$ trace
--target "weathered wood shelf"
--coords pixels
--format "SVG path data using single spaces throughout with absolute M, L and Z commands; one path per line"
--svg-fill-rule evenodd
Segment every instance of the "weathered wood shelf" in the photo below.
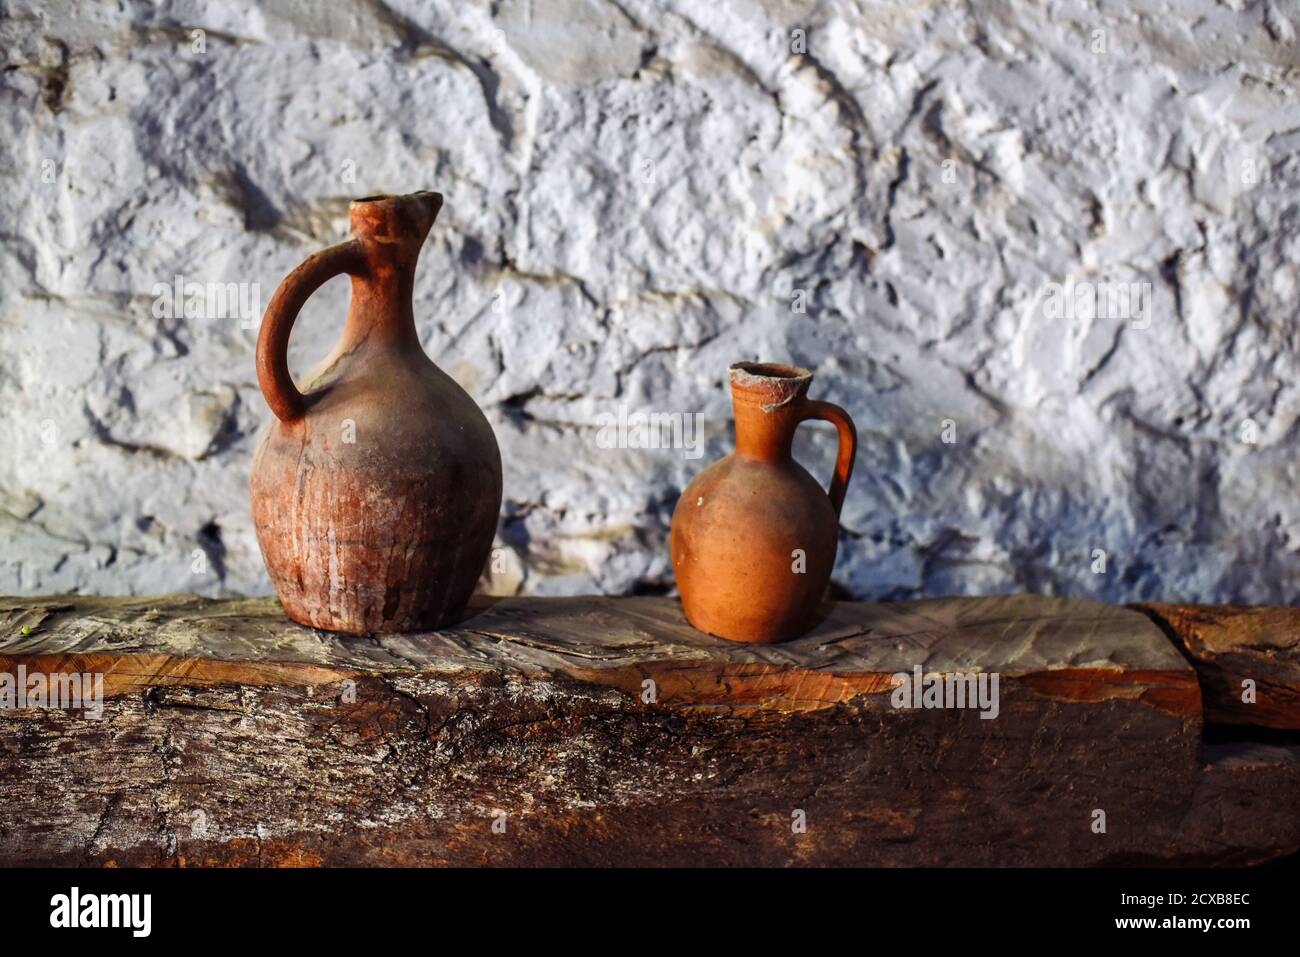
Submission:
M 1086 601 L 1021 596 L 883 604 L 834 603 L 814 633 L 786 645 L 755 647 L 717 641 L 688 628 L 675 600 L 659 598 L 510 599 L 479 602 L 460 626 L 431 634 L 352 639 L 288 623 L 273 600 L 60 597 L 0 599 L 0 673 L 103 673 L 105 701 L 100 721 L 71 710 L 28 708 L 0 713 L 0 864 L 211 865 L 262 864 L 899 865 L 1252 863 L 1292 853 L 1300 846 L 1300 746 L 1281 730 L 1257 741 L 1205 744 L 1204 715 L 1284 729 L 1300 694 L 1293 636 L 1243 643 L 1271 648 L 1257 712 L 1232 702 L 1233 681 L 1252 667 L 1249 653 L 1198 657 L 1175 644 L 1191 627 L 1167 605 L 1132 611 Z M 984 719 L 979 708 L 898 708 L 892 678 L 922 671 L 998 674 L 997 717 Z

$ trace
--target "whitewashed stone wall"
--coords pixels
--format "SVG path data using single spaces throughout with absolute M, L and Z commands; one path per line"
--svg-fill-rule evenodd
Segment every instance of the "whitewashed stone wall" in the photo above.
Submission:
M 416 311 L 427 352 L 476 396 L 496 427 L 507 468 L 496 591 L 544 593 L 657 591 L 672 588 L 666 530 L 678 492 L 695 472 L 730 448 L 726 366 L 742 358 L 793 361 L 815 369 L 814 394 L 849 408 L 862 435 L 834 579 L 843 593 L 866 597 L 1029 590 L 1122 599 L 1292 601 L 1300 540 L 1296 301 L 1300 115 L 1300 10 L 1280 0 L 1015 3 L 560 0 L 477 2 L 71 3 L 5 2 L 0 87 L 0 592 L 268 592 L 246 501 L 251 449 L 268 412 L 254 382 L 253 349 L 260 311 L 281 277 L 307 255 L 343 237 L 349 197 L 433 188 L 447 197 L 418 274 Z M 707 441 L 702 452 L 600 448 L 597 424 L 622 405 L 630 412 L 703 412 Z M 177 278 L 258 292 L 256 315 L 169 316 L 158 288 Z M 300 372 L 326 352 L 340 328 L 348 291 L 340 280 L 317 295 L 299 320 L 290 360 Z M 829 475 L 834 437 L 824 426 L 807 426 L 795 450 L 815 475 Z M 1086 294 L 1132 288 L 1140 298 L 1127 304 Z

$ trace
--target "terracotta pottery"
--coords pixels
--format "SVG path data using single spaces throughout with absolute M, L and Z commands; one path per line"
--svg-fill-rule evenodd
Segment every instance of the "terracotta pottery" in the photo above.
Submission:
M 777 364 L 740 362 L 729 369 L 735 416 L 736 452 L 707 468 L 684 490 L 672 518 L 671 545 L 673 565 L 686 616 L 695 629 L 740 642 L 769 643 L 794 638 L 815 624 L 817 609 L 828 587 L 837 548 L 839 515 L 856 454 L 856 430 L 850 417 L 841 407 L 805 397 L 813 376 L 807 369 Z M 838 457 L 829 493 L 790 455 L 797 425 L 811 418 L 829 421 L 838 428 Z
M 374 196 L 351 203 L 349 240 L 309 257 L 283 280 L 267 307 L 257 346 L 257 373 L 262 391 L 276 418 L 270 422 L 255 455 L 251 483 L 253 516 L 263 557 L 287 615 L 298 622 L 326 630 L 360 633 L 433 629 L 454 621 L 463 609 L 489 557 L 502 498 L 501 458 L 492 428 L 471 397 L 425 355 L 418 338 L 411 302 L 419 251 L 441 207 L 441 194 L 421 192 L 406 196 Z M 286 349 L 294 319 L 309 296 L 327 280 L 342 273 L 352 277 L 351 306 L 341 340 L 299 391 L 288 371 Z

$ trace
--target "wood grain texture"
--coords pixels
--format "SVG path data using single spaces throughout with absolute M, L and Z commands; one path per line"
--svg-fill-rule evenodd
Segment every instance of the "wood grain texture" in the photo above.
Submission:
M 466 621 L 437 633 L 360 638 L 314 631 L 287 622 L 271 600 L 219 601 L 174 595 L 157 599 L 72 597 L 0 600 L 0 669 L 104 671 L 107 700 L 102 721 L 68 711 L 25 709 L 0 715 L 0 864 L 227 865 L 251 864 L 1050 865 L 1255 862 L 1300 848 L 1300 762 L 1291 747 L 1203 749 L 1200 691 L 1191 666 L 1146 616 L 1090 602 L 1027 597 L 829 605 L 813 634 L 781 646 L 738 645 L 707 638 L 687 626 L 676 601 L 659 598 L 512 599 L 474 604 Z M 925 671 L 999 673 L 999 716 L 987 721 L 975 710 L 894 708 L 890 677 L 919 665 Z M 1106 833 L 1094 832 L 1095 811 L 1105 811 Z
M 1283 729 L 1300 729 L 1300 608 L 1148 604 L 1136 606 L 1152 616 L 1181 645 L 1197 670 L 1204 694 L 1207 721 Z M 1246 681 L 1253 683 L 1253 701 L 1246 693 Z

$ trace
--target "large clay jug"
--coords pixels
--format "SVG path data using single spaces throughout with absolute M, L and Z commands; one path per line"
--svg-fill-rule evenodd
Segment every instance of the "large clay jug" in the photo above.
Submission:
M 266 308 L 257 345 L 257 371 L 261 389 L 276 418 L 269 423 L 255 455 L 251 482 L 253 517 L 263 557 L 287 615 L 316 628 L 360 634 L 437 628 L 456 620 L 469 598 L 490 554 L 502 497 L 501 457 L 492 428 L 471 397 L 425 355 L 418 338 L 411 302 L 419 251 L 441 207 L 441 194 L 421 192 L 405 196 L 376 196 L 354 201 L 350 207 L 350 238 L 307 259 L 284 279 Z M 351 306 L 340 341 L 299 391 L 288 371 L 286 349 L 294 320 L 307 298 L 328 279 L 345 273 L 351 277 Z
M 766 363 L 739 363 L 730 368 L 736 439 L 736 451 L 703 471 L 684 491 L 676 507 L 671 526 L 672 561 L 686 616 L 696 629 L 740 642 L 769 643 L 794 638 L 815 624 L 817 610 L 828 586 L 837 548 L 839 515 L 856 454 L 856 428 L 843 408 L 805 397 L 813 376 L 806 368 Z M 839 442 L 836 466 L 828 494 L 792 456 L 790 450 L 797 425 L 809 419 L 824 419 L 837 426 Z

